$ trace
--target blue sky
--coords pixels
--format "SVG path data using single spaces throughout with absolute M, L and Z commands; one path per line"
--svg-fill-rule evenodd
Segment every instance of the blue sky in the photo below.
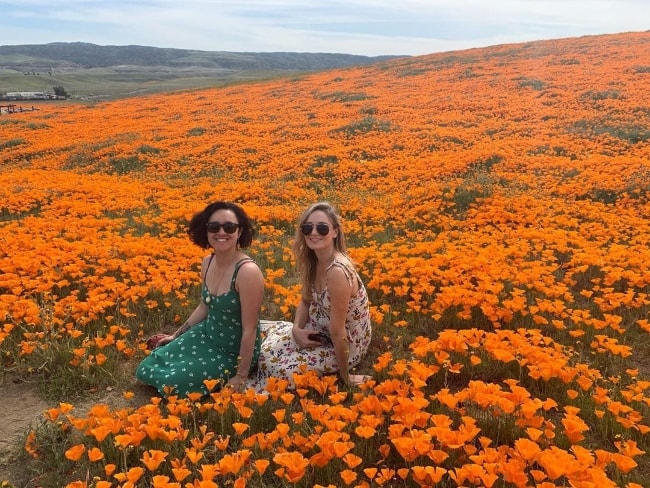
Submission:
M 395 54 L 416 55 L 501 44 L 577 36 L 650 30 L 650 0 L 313 0 L 0 0 L 1 20 L 0 45 L 39 44 L 54 42 L 87 42 L 103 45 L 137 45 L 218 51 L 253 52 L 287 51 L 292 52 L 328 52 L 370 55 Z

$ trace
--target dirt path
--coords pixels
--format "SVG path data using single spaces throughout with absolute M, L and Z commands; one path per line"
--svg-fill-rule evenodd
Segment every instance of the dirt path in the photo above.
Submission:
M 9 380 L 6 384 L 0 384 L 0 482 L 10 480 L 9 458 L 10 452 L 15 449 L 16 444 L 20 439 L 22 434 L 26 433 L 33 422 L 37 422 L 44 411 L 50 407 L 40 399 L 34 386 L 28 383 L 15 383 Z
M 18 446 L 31 427 L 36 427 L 43 418 L 43 414 L 48 408 L 57 407 L 57 403 L 49 404 L 40 398 L 35 384 L 27 382 L 20 382 L 7 378 L 0 386 L 0 485 L 5 481 L 14 483 L 8 486 L 16 486 L 16 466 L 12 466 L 12 456 L 23 447 Z M 119 388 L 110 388 L 97 392 L 78 402 L 73 402 L 75 415 L 84 416 L 92 406 L 101 403 L 106 404 L 113 408 L 121 408 L 129 406 L 138 406 L 148 403 L 155 394 L 153 389 L 137 382 L 134 375 L 135 362 L 127 362 L 121 366 L 125 371 L 125 379 Z M 133 399 L 126 400 L 122 393 L 127 390 L 134 392 Z

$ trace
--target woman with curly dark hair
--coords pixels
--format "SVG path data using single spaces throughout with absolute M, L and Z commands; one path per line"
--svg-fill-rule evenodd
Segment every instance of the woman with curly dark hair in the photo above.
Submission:
M 252 223 L 243 209 L 234 203 L 219 201 L 207 205 L 204 210 L 195 214 L 190 221 L 188 233 L 192 242 L 202 248 L 211 249 L 211 253 L 203 259 L 201 270 L 202 281 L 200 302 L 184 323 L 171 335 L 159 334 L 150 338 L 149 345 L 153 350 L 139 365 L 136 375 L 139 380 L 154 387 L 164 396 L 171 394 L 182 396 L 195 392 L 205 395 L 209 393 L 204 383 L 205 380 L 219 380 L 219 384 L 241 388 L 256 365 L 261 343 L 259 317 L 264 291 L 264 280 L 262 272 L 255 262 L 240 249 L 250 247 L 254 234 Z

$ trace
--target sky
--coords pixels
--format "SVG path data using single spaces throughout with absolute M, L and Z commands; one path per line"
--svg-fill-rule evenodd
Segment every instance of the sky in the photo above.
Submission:
M 650 0 L 0 0 L 0 45 L 43 44 L 54 42 L 86 42 L 101 45 L 134 45 L 215 51 L 252 52 L 322 52 L 367 55 L 417 55 L 539 40 L 650 30 Z

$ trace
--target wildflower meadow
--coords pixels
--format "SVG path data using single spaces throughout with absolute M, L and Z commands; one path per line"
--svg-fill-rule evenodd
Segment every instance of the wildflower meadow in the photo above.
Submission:
M 30 380 L 50 406 L 25 434 L 13 457 L 21 472 L 2 486 L 93 488 L 334 487 L 643 488 L 650 478 L 650 98 L 650 31 L 534 42 L 402 58 L 365 66 L 289 76 L 280 79 L 90 103 L 42 103 L 32 112 L 0 115 L 0 377 Z M 204 253 L 187 239 L 186 226 L 192 214 L 217 198 L 239 202 L 255 221 L 257 236 L 250 251 L 266 276 L 263 319 L 290 320 L 299 300 L 299 286 L 290 249 L 299 211 L 318 200 L 329 200 L 341 209 L 351 254 L 369 291 L 374 332 L 372 351 L 357 371 L 373 378 L 360 388 L 343 388 L 334 377 L 317 377 L 306 370 L 290 391 L 282 380 L 270 383 L 268 395 L 222 390 L 208 399 L 144 396 L 130 373 L 146 353 L 146 337 L 182 321 L 199 297 L 199 265 Z M 117 389 L 123 400 L 118 406 L 101 402 L 80 408 L 93 392 Z

